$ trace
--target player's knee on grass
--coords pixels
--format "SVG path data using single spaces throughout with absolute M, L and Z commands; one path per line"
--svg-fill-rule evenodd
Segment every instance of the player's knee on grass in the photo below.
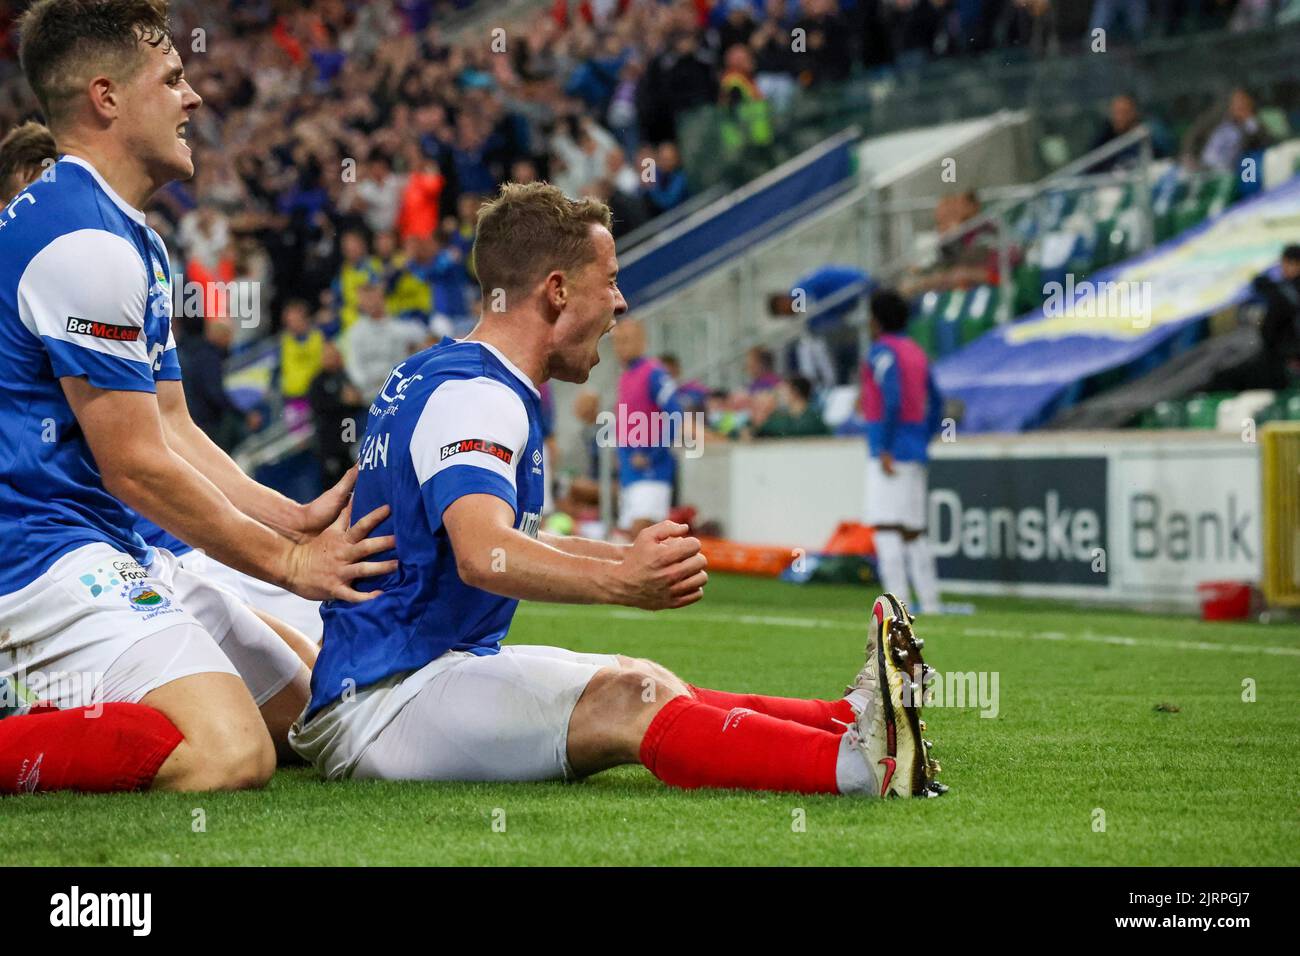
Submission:
M 246 734 L 215 740 L 209 737 L 184 741 L 192 759 L 189 772 L 176 782 L 174 789 L 193 791 L 207 791 L 259 789 L 271 779 L 276 767 L 276 752 L 269 735 L 264 732 L 260 734 Z
M 258 708 L 239 678 L 226 673 L 200 673 L 172 681 L 146 694 L 141 703 L 154 707 L 168 717 L 185 737 L 159 772 L 154 785 L 159 789 L 193 791 L 256 789 L 269 781 L 276 767 L 276 751 Z

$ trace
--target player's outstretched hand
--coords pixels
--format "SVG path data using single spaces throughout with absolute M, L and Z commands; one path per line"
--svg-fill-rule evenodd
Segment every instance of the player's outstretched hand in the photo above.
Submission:
M 689 526 L 671 521 L 664 521 L 645 529 L 636 537 L 619 567 L 620 577 L 625 592 L 621 603 L 649 610 L 657 610 L 684 607 L 701 599 L 708 577 L 705 569 L 707 562 L 697 538 L 688 536 Z
M 319 534 L 331 526 L 348 505 L 357 477 L 358 467 L 355 463 L 336 484 L 312 501 L 302 506 L 302 522 L 299 530 L 301 534 L 300 541 L 305 541 L 308 537 Z
M 360 592 L 351 587 L 354 580 L 393 572 L 398 566 L 397 560 L 369 561 L 364 559 L 395 547 L 395 537 L 391 535 L 376 537 L 367 537 L 389 514 L 389 506 L 384 505 L 349 526 L 351 507 L 349 502 L 331 524 L 316 536 L 291 546 L 287 560 L 288 572 L 286 576 L 288 589 L 306 598 L 314 600 L 338 599 L 353 602 L 370 600 L 380 595 L 382 591 Z

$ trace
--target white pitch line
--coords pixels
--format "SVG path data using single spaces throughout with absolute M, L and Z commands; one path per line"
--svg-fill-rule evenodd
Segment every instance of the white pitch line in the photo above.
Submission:
M 1300 648 L 1290 647 L 1179 640 L 1169 641 L 1085 632 L 1077 634 L 1049 631 L 1037 632 L 987 628 L 963 628 L 959 634 L 966 637 L 999 637 L 1064 642 L 1093 643 L 1129 647 L 1216 652 L 1254 653 L 1277 656 L 1300 657 Z M 739 614 L 735 615 L 704 611 L 688 611 L 687 616 L 692 620 L 755 626 L 837 630 L 860 633 L 865 629 L 865 619 L 861 624 L 818 618 Z M 627 609 L 583 608 L 580 612 L 590 616 L 649 623 L 659 619 L 648 612 Z M 529 604 L 525 613 L 547 616 L 572 615 L 573 609 Z

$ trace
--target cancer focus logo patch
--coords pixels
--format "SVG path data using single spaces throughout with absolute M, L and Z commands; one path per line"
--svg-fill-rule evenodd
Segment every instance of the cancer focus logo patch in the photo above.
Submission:
M 170 606 L 170 600 L 162 595 L 151 585 L 147 583 L 140 583 L 129 586 L 125 591 L 124 595 L 132 609 L 142 613 L 164 610 Z
M 117 586 L 122 582 L 113 572 L 107 572 L 102 568 L 98 568 L 92 573 L 87 573 L 80 575 L 79 580 L 88 590 L 92 598 L 96 597 L 113 587 Z

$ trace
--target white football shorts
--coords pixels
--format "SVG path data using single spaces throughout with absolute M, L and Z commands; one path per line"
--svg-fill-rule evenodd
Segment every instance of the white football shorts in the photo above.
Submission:
M 0 597 L 0 673 L 20 683 L 36 698 L 66 709 L 104 702 L 136 702 L 161 685 L 198 673 L 227 673 L 241 677 L 260 706 L 272 697 L 296 675 L 302 664 L 276 634 L 233 596 L 187 573 L 166 549 L 155 549 L 155 561 L 147 568 L 105 543 L 80 547 L 57 560 L 45 573 L 19 591 Z
M 321 602 L 309 600 L 285 589 L 261 580 L 216 561 L 200 551 L 190 551 L 179 558 L 181 566 L 203 576 L 208 580 L 235 595 L 245 604 L 281 620 L 295 628 L 319 645 L 323 635 L 323 623 L 319 614 Z
M 619 526 L 628 529 L 635 521 L 646 520 L 656 523 L 667 519 L 671 507 L 672 491 L 672 483 L 664 481 L 642 480 L 621 486 L 619 502 Z
M 927 527 L 927 466 L 920 462 L 894 462 L 894 475 L 885 475 L 878 457 L 868 457 L 866 472 L 864 521 L 870 525 L 897 525 L 909 530 L 921 531 Z
M 296 724 L 289 734 L 290 745 L 328 780 L 338 778 L 456 781 L 535 781 L 573 778 L 574 774 L 567 757 L 568 726 L 574 709 L 591 678 L 602 668 L 619 668 L 617 656 L 579 653 L 556 647 L 511 645 L 494 655 L 478 656 L 465 652 L 449 652 L 417 671 L 369 686 L 329 706 L 304 726 Z

